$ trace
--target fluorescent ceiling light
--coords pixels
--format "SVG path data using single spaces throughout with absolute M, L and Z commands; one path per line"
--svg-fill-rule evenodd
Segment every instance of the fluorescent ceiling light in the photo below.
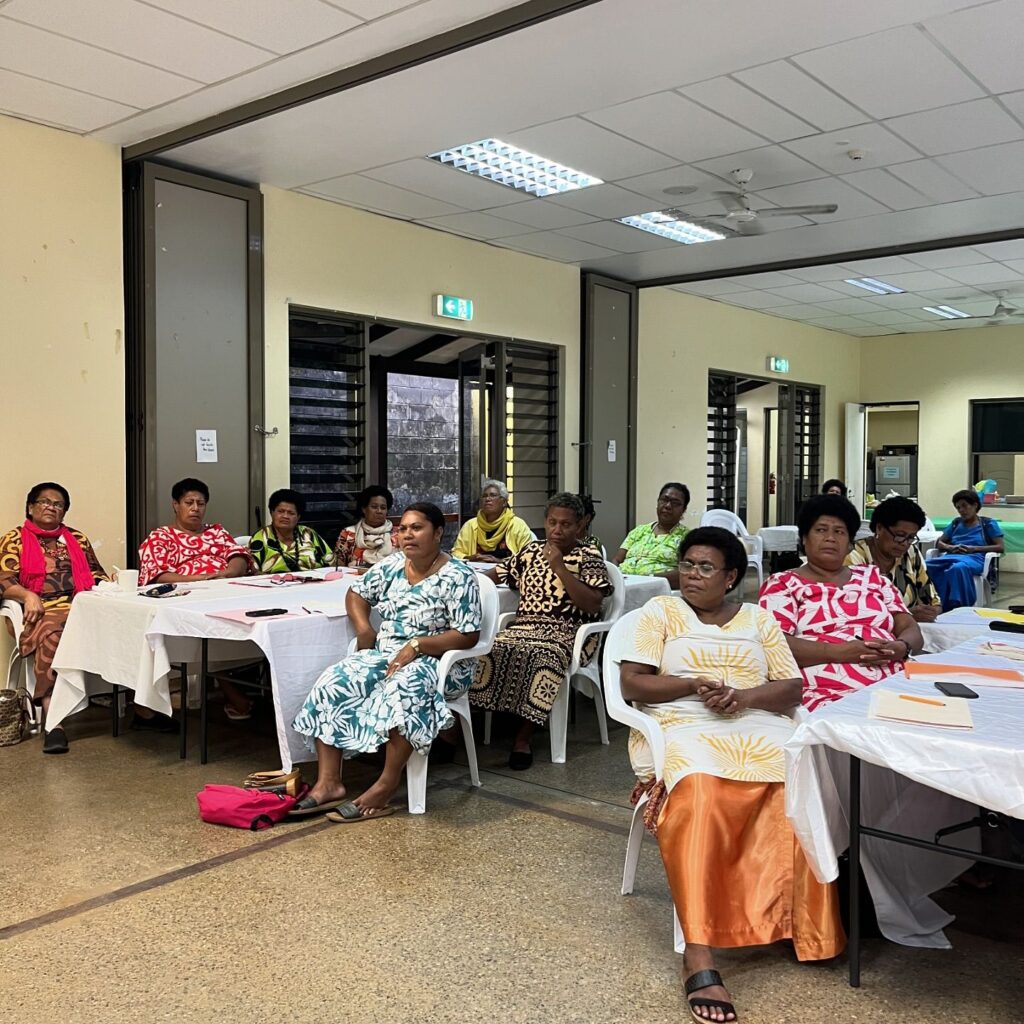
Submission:
M 661 212 L 657 211 L 621 218 L 620 222 L 628 226 L 641 229 L 683 244 L 694 244 L 725 239 L 725 234 L 671 216 Z
M 485 139 L 430 154 L 428 158 L 462 171 L 541 197 L 572 191 L 604 183 L 601 179 L 573 169 L 496 139 Z
M 938 306 L 931 306 L 921 307 L 926 311 L 936 315 L 945 319 L 956 319 L 971 318 L 971 314 L 962 311 L 947 305 L 940 305 Z
M 845 283 L 858 287 L 876 294 L 903 294 L 905 290 L 889 284 L 872 278 L 864 278 L 862 279 L 846 279 Z

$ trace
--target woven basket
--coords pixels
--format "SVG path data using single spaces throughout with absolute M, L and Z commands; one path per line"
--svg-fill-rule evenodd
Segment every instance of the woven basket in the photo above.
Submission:
M 25 736 L 31 716 L 28 707 L 28 693 L 23 687 L 16 690 L 6 689 L 0 691 L 0 746 L 9 746 L 19 744 Z

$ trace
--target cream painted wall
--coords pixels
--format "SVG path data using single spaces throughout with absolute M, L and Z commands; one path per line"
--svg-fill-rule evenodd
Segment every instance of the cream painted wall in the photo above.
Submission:
M 69 489 L 73 506 L 66 521 L 89 534 L 105 567 L 124 563 L 125 497 L 124 379 L 120 152 L 114 147 L 54 129 L 0 116 L 0 348 L 8 391 L 0 522 L 4 530 L 24 520 L 24 496 L 33 483 L 52 478 Z
M 876 410 L 869 407 L 867 411 L 867 444 L 869 449 L 876 451 L 886 445 L 918 444 L 918 410 Z
M 976 482 L 971 478 L 969 450 L 969 400 L 985 398 L 1024 398 L 1024 326 L 1017 325 L 862 339 L 861 400 L 868 402 L 916 401 L 920 402 L 919 495 L 922 505 L 933 518 L 953 515 L 949 499 L 956 490 Z M 1002 513 L 997 506 L 991 514 L 998 518 Z
M 474 301 L 473 333 L 558 344 L 565 347 L 565 409 L 564 486 L 573 490 L 578 483 L 578 457 L 571 443 L 578 440 L 579 390 L 580 276 L 577 268 L 450 235 L 283 190 L 265 186 L 266 423 L 279 428 L 279 436 L 266 442 L 266 484 L 268 491 L 287 484 L 289 474 L 288 305 L 292 304 L 419 324 L 450 331 L 454 324 L 432 315 L 432 296 L 438 293 L 466 296 Z
M 639 323 L 637 522 L 653 518 L 657 489 L 665 480 L 680 479 L 689 485 L 693 498 L 685 523 L 695 526 L 707 504 L 706 455 L 707 371 L 712 368 L 764 376 L 767 355 L 783 355 L 790 359 L 791 373 L 784 379 L 824 385 L 824 475 L 837 474 L 841 461 L 843 403 L 857 400 L 860 383 L 860 341 L 848 336 L 663 288 L 641 291 Z

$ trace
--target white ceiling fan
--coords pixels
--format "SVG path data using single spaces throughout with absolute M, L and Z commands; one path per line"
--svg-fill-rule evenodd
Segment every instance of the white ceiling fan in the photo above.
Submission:
M 768 217 L 793 216 L 814 216 L 835 213 L 838 209 L 838 204 L 822 204 L 752 209 L 747 187 L 754 176 L 754 171 L 746 168 L 732 170 L 730 176 L 736 184 L 736 190 L 719 190 L 712 193 L 723 205 L 725 212 L 700 215 L 693 215 L 676 207 L 661 211 L 667 215 L 715 230 L 723 230 L 732 235 L 755 235 L 764 233 L 765 228 L 761 220 Z M 690 186 L 665 189 L 666 194 L 686 194 L 694 190 Z
M 992 313 L 969 317 L 959 316 L 959 322 L 964 323 L 970 320 L 984 321 L 989 325 L 997 325 L 1008 322 L 1018 321 L 1024 317 L 1024 310 L 1007 302 L 1006 298 L 1009 292 L 1003 290 L 987 293 L 996 299 L 996 306 Z M 971 298 L 971 296 L 961 296 L 948 300 L 954 302 L 961 301 Z

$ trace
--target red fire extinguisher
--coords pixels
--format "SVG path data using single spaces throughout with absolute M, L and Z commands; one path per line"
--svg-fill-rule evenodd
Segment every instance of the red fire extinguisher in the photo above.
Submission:
M 776 476 L 773 471 L 769 475 L 768 489 L 768 493 L 772 495 L 776 494 Z

